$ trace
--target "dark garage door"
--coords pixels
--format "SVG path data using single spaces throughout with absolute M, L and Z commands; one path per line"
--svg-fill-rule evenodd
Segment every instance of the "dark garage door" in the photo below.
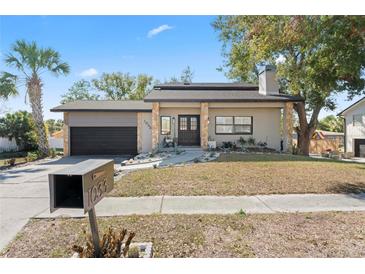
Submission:
M 71 155 L 110 155 L 137 154 L 137 127 L 71 127 L 70 129 L 71 149 Z

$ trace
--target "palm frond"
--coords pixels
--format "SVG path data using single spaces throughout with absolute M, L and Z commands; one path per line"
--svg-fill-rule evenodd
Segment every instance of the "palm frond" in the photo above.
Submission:
M 6 53 L 4 62 L 8 65 L 16 68 L 25 74 L 26 74 L 24 70 L 24 66 L 22 62 L 16 57 L 12 54 L 7 54 Z
M 15 67 L 22 72 L 27 76 L 33 74 L 37 74 L 44 70 L 43 69 L 47 70 L 56 75 L 60 75 L 61 74 L 66 75 L 69 73 L 70 69 L 69 65 L 61 60 L 60 54 L 52 48 L 42 48 L 37 45 L 36 42 L 27 42 L 24 40 L 17 40 L 12 47 L 12 53 L 8 55 L 7 54 L 6 63 Z
M 56 75 L 61 75 L 61 74 L 65 75 L 69 74 L 70 70 L 70 66 L 67 63 L 63 62 L 65 63 L 61 63 L 54 67 L 50 68 L 50 71 Z

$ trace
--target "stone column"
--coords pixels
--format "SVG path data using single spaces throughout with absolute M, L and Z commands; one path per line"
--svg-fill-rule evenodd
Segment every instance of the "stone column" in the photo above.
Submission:
M 152 104 L 152 150 L 154 150 L 158 148 L 159 141 L 159 137 L 160 119 L 160 113 L 159 115 L 160 110 L 160 106 L 158 102 L 156 102 Z
M 199 105 L 201 106 L 200 117 L 200 128 L 201 148 L 204 149 L 208 149 L 208 139 L 209 131 L 208 133 L 209 119 L 209 110 L 208 103 L 204 102 L 203 102 Z
M 283 147 L 285 152 L 287 152 L 292 153 L 292 149 L 293 139 L 292 134 L 293 136 L 293 102 L 286 102 L 284 103 L 283 120 Z
M 69 145 L 69 133 L 70 135 L 69 128 L 69 114 L 68 112 L 64 112 L 64 116 L 63 121 L 64 121 L 63 130 L 63 150 L 64 156 L 70 156 Z
M 140 153 L 142 152 L 142 134 L 143 127 L 142 129 L 143 123 L 142 113 L 140 112 L 138 112 L 137 115 L 137 152 Z

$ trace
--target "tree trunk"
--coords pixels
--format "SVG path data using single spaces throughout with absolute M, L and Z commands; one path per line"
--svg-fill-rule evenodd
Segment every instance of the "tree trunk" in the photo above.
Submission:
M 308 124 L 306 113 L 305 106 L 304 102 L 302 102 L 294 104 L 294 108 L 296 111 L 298 115 L 299 121 L 299 127 L 296 128 L 297 133 L 298 137 L 298 152 L 299 154 L 308 156 L 310 151 L 310 143 L 312 136 L 316 129 L 318 121 L 318 115 L 321 108 L 320 106 L 316 107 L 313 111 L 310 122 Z
M 307 131 L 298 133 L 298 153 L 302 155 L 309 155 L 311 136 L 312 138 L 313 133 L 310 134 L 310 132 L 308 129 Z
M 48 140 L 44 123 L 43 115 L 42 96 L 42 85 L 41 81 L 37 75 L 32 75 L 32 78 L 28 80 L 27 85 L 27 90 L 29 97 L 31 105 L 32 110 L 32 114 L 35 124 L 38 141 L 37 139 L 38 148 L 44 156 L 49 156 L 49 147 Z

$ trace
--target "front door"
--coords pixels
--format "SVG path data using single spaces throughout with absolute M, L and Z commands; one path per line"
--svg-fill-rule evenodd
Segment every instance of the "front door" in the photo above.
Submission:
M 198 115 L 179 115 L 178 118 L 178 145 L 187 146 L 199 146 L 200 144 L 200 116 Z

